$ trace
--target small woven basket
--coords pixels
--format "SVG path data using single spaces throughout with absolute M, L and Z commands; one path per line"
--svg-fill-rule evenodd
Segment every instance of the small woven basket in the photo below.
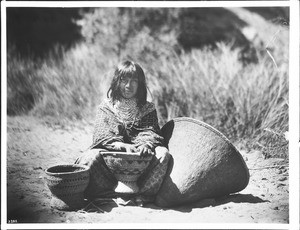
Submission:
M 84 204 L 84 192 L 89 182 L 89 168 L 84 165 L 58 165 L 49 168 L 45 170 L 46 175 L 45 176 L 46 183 L 52 194 L 51 203 L 51 207 L 61 210 L 73 210 L 82 208 Z

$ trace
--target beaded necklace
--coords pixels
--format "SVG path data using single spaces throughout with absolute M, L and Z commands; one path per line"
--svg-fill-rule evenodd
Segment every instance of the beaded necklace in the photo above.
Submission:
M 118 118 L 122 121 L 126 123 L 129 122 L 133 122 L 133 124 L 140 114 L 140 113 L 139 109 L 137 105 L 137 101 L 135 98 L 129 99 L 121 98 L 120 100 L 116 101 L 117 102 L 113 105 L 114 111 Z

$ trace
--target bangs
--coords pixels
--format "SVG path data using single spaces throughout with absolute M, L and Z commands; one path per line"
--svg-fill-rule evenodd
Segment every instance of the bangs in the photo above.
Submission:
M 139 75 L 134 65 L 130 65 L 130 66 L 124 68 L 123 66 L 123 68 L 119 68 L 119 74 L 118 74 L 120 78 L 120 79 L 125 78 L 135 79 L 139 79 Z

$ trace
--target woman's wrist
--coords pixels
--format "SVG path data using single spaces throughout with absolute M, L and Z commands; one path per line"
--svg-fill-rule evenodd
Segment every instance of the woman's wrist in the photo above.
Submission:
M 112 143 L 113 147 L 117 150 L 120 150 L 125 147 L 125 143 L 121 142 L 114 142 Z

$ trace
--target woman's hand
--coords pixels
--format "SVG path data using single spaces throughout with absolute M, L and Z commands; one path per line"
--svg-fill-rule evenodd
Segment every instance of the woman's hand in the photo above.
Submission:
M 145 145 L 140 145 L 142 146 L 137 147 L 137 150 L 140 154 L 140 156 L 145 157 L 143 156 L 154 155 L 154 153 L 149 145 L 143 144 Z
M 121 142 L 115 142 L 110 145 L 110 146 L 112 149 L 120 151 L 125 150 L 127 152 L 137 152 L 138 150 L 134 145 Z
M 138 150 L 134 145 L 130 144 L 123 143 L 123 149 L 127 150 L 125 151 L 128 152 L 137 152 Z

